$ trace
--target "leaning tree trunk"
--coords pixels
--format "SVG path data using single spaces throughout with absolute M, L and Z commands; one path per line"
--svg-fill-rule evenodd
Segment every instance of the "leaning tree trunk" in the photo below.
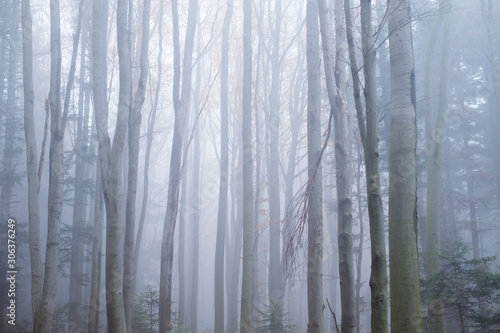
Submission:
M 253 253 L 254 242 L 253 227 L 253 168 L 252 145 L 252 112 L 251 108 L 252 60 L 252 13 L 251 0 L 244 0 L 243 7 L 243 93 L 242 102 L 243 106 L 242 123 L 243 186 L 243 247 L 241 299 L 240 333 L 251 333 L 253 328 L 252 317 L 252 299 Z
M 145 97 L 145 92 L 149 71 L 149 61 L 148 57 L 149 41 L 149 26 L 150 10 L 151 0 L 145 0 L 143 6 L 142 29 L 140 64 L 140 73 L 138 85 L 132 107 L 130 107 L 128 145 L 129 149 L 128 168 L 128 182 L 126 204 L 126 217 L 124 251 L 124 261 L 123 294 L 127 331 L 132 332 L 132 314 L 135 291 L 135 262 L 136 260 L 134 246 L 135 230 L 137 185 L 139 158 L 140 130 L 142 116 L 141 112 Z
M 307 48 L 306 52 L 307 62 L 308 88 L 307 117 L 308 161 L 308 190 L 306 194 L 308 202 L 307 220 L 308 228 L 307 291 L 308 317 L 308 333 L 325 332 L 323 309 L 322 262 L 323 252 L 322 189 L 321 175 L 322 171 L 320 158 L 321 140 L 320 72 L 318 10 L 318 4 L 316 0 L 307 0 L 306 24 L 307 30 Z
M 410 4 L 409 0 L 391 1 L 389 5 L 389 31 L 391 75 L 391 130 L 389 198 L 389 243 L 390 277 L 391 321 L 391 332 L 422 332 L 422 325 L 420 299 L 420 289 L 417 244 L 416 219 L 416 104 L 414 86 L 414 69 L 410 9 Z

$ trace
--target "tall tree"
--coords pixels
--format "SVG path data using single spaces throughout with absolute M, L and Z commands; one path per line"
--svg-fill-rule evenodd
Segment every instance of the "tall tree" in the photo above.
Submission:
M 130 82 L 131 78 L 130 61 L 130 52 L 127 41 L 128 32 L 127 25 L 127 0 L 118 0 L 116 12 L 117 18 L 117 40 L 119 63 L 119 78 L 120 83 L 117 120 L 112 143 L 108 131 L 108 116 L 106 79 L 106 39 L 108 12 L 108 2 L 93 0 L 93 7 L 92 64 L 94 108 L 99 146 L 99 157 L 107 220 L 106 237 L 106 292 L 108 330 L 112 332 L 127 332 L 124 309 L 123 296 L 123 251 L 124 229 L 122 213 L 120 209 L 122 198 L 122 181 L 121 177 L 123 154 L 127 133 L 127 126 L 130 103 Z
M 190 0 L 189 5 L 184 50 L 182 85 L 181 97 L 179 100 L 180 76 L 180 55 L 178 5 L 177 0 L 172 0 L 172 5 L 174 44 L 174 67 L 173 100 L 175 117 L 173 138 L 170 163 L 167 208 L 164 223 L 161 256 L 160 291 L 159 311 L 160 315 L 160 332 L 165 332 L 171 329 L 172 283 L 173 252 L 174 250 L 174 237 L 178 208 L 178 198 L 180 186 L 182 148 L 183 134 L 187 113 L 189 109 L 189 101 L 191 90 L 192 56 L 194 45 L 194 37 L 196 29 L 196 20 L 198 8 L 198 4 L 197 0 Z
M 3 146 L 1 166 L 1 172 L 2 176 L 0 182 L 1 189 L 0 194 L 0 218 L 5 225 L 0 232 L 0 240 L 4 245 L 0 250 L 0 255 L 5 259 L 0 265 L 2 272 L 2 281 L 0 281 L 0 292 L 7 296 L 8 290 L 7 282 L 5 274 L 8 270 L 7 265 L 7 228 L 7 221 L 12 217 L 14 196 L 14 187 L 16 183 L 16 156 L 19 150 L 16 145 L 18 133 L 18 123 L 17 118 L 18 106 L 16 100 L 18 80 L 17 82 L 17 75 L 19 43 L 20 3 L 17 1 L 12 1 L 12 11 L 10 11 L 9 44 L 7 78 L 7 93 L 5 106 L 1 113 L 4 113 L 3 134 L 4 139 Z M 0 301 L 1 310 L 0 329 L 4 327 L 5 319 L 5 310 L 7 306 L 7 298 L 4 296 Z
M 252 300 L 253 252 L 254 245 L 253 214 L 253 165 L 252 142 L 252 111 L 251 107 L 252 61 L 252 11 L 251 0 L 244 0 L 243 6 L 243 85 L 242 106 L 243 110 L 242 115 L 242 146 L 243 170 L 243 247 L 241 301 L 240 332 L 245 333 L 251 333 L 253 328 L 252 317 Z
M 227 7 L 223 25 L 222 46 L 221 48 L 222 58 L 220 79 L 221 81 L 221 129 L 220 133 L 221 137 L 221 146 L 219 194 L 217 222 L 216 248 L 215 253 L 214 305 L 215 313 L 214 332 L 220 332 L 224 331 L 224 245 L 226 236 L 227 212 L 229 173 L 228 167 L 229 165 L 229 159 L 228 155 L 229 151 L 228 138 L 229 138 L 228 125 L 228 78 L 229 36 L 229 31 L 233 10 L 233 0 L 228 0 L 226 5 Z
M 31 297 L 33 325 L 35 326 L 37 321 L 37 316 L 40 299 L 40 292 L 42 288 L 42 268 L 40 230 L 39 203 L 40 181 L 38 170 L 38 156 L 35 132 L 34 113 L 34 95 L 33 72 L 33 43 L 32 28 L 31 7 L 30 0 L 22 0 L 22 24 L 23 46 L 23 78 L 24 100 L 24 123 L 26 150 L 28 186 L 29 235 L 29 240 L 31 271 Z
M 128 167 L 128 180 L 126 204 L 126 217 L 124 251 L 124 277 L 123 294 L 127 327 L 127 331 L 132 332 L 132 312 L 135 293 L 135 280 L 136 276 L 135 263 L 136 260 L 134 246 L 135 246 L 136 212 L 137 181 L 138 175 L 140 134 L 140 130 L 142 117 L 142 108 L 145 98 L 145 93 L 149 72 L 149 61 L 148 56 L 149 46 L 150 14 L 151 0 L 145 0 L 143 4 L 142 29 L 140 64 L 140 74 L 137 88 L 132 106 L 130 109 L 129 120 L 128 146 L 129 150 Z
M 69 307 L 68 326 L 75 329 L 82 329 L 83 324 L 82 319 L 83 287 L 84 283 L 83 279 L 84 259 L 84 235 L 82 234 L 86 222 L 86 218 L 88 195 L 88 191 L 85 187 L 88 179 L 90 169 L 88 163 L 89 154 L 88 139 L 89 134 L 88 121 L 88 114 L 85 116 L 84 97 L 89 98 L 85 81 L 85 66 L 86 59 L 85 55 L 87 35 L 86 31 L 82 32 L 82 24 L 84 13 L 84 5 L 85 1 L 80 1 L 76 35 L 74 37 L 74 44 L 82 34 L 82 46 L 80 52 L 80 72 L 78 102 L 78 108 L 75 147 L 75 167 L 73 209 L 70 268 Z M 68 100 L 65 100 L 69 107 L 69 96 L 67 91 L 66 96 Z M 76 51 L 73 55 L 76 63 Z
M 406 0 L 389 2 L 389 31 L 391 82 L 391 136 L 389 180 L 389 248 L 390 270 L 391 330 L 397 332 L 422 332 L 422 324 L 420 298 L 420 289 L 417 244 L 416 219 L 416 106 L 415 90 L 412 31 L 410 11 L 410 2 Z
M 269 114 L 268 118 L 269 144 L 268 186 L 269 200 L 269 212 L 270 226 L 269 235 L 270 239 L 269 244 L 269 272 L 268 285 L 270 313 L 270 332 L 275 333 L 283 331 L 283 312 L 285 288 L 282 275 L 282 266 L 280 253 L 281 241 L 281 219 L 279 166 L 280 162 L 279 158 L 280 116 L 280 91 L 281 81 L 280 42 L 282 15 L 281 0 L 276 0 L 274 11 L 274 24 L 271 60 L 272 69 L 271 80 L 271 91 L 269 97 Z
M 427 170 L 427 207 L 425 233 L 425 243 L 426 247 L 425 252 L 425 270 L 428 277 L 439 274 L 441 270 L 441 266 L 439 257 L 440 245 L 440 230 L 441 226 L 440 222 L 442 194 L 442 166 L 444 143 L 446 128 L 446 121 L 449 105 L 449 81 L 451 38 L 450 33 L 451 15 L 449 6 L 443 6 L 444 1 L 441 1 L 440 6 L 443 11 L 444 19 L 442 50 L 440 68 L 440 79 L 439 98 L 437 118 L 430 107 L 426 107 L 426 126 Z M 431 299 L 428 304 L 429 312 L 429 332 L 434 333 L 445 333 L 444 303 L 439 299 Z M 433 48 L 432 39 L 428 48 Z M 427 81 L 425 85 L 431 85 Z M 426 80 L 430 80 L 429 76 Z
M 321 179 L 322 171 L 320 158 L 321 140 L 320 72 L 318 10 L 318 2 L 314 0 L 308 0 L 306 16 L 307 42 L 306 56 L 307 60 L 308 91 L 307 112 L 308 183 L 309 181 L 307 196 L 308 203 L 307 212 L 308 235 L 307 274 L 308 333 L 325 332 L 323 309 L 322 264 L 323 252 L 322 189 L 322 183 Z
M 336 48 L 334 52 L 333 39 L 333 32 L 329 23 L 329 14 L 325 0 L 318 1 L 319 7 L 325 74 L 330 107 L 335 125 L 335 150 L 338 229 L 339 273 L 341 288 L 341 327 L 342 333 L 353 333 L 356 326 L 354 282 L 353 257 L 352 226 L 352 210 L 350 146 L 348 135 L 347 113 L 344 100 L 347 90 L 347 64 L 344 60 L 347 55 L 347 48 L 344 24 L 344 3 L 340 0 L 335 1 L 336 20 L 335 25 Z
M 352 30 L 352 23 L 349 0 L 345 0 L 346 31 L 348 43 L 356 111 L 359 129 L 364 152 L 367 189 L 368 210 L 370 223 L 371 255 L 372 262 L 370 279 L 371 297 L 371 328 L 372 332 L 388 333 L 388 322 L 387 271 L 384 224 L 384 218 L 380 185 L 378 140 L 379 142 L 378 130 L 376 72 L 376 45 L 373 37 L 371 1 L 361 0 L 362 53 L 363 57 L 365 110 L 363 114 L 360 92 L 360 80 L 355 51 L 355 45 Z
M 64 167 L 63 163 L 64 147 L 64 135 L 69 108 L 69 96 L 73 83 L 79 36 L 75 38 L 73 45 L 73 55 L 67 84 L 64 111 L 61 106 L 61 62 L 60 9 L 58 0 L 50 0 L 50 34 L 51 66 L 49 99 L 50 109 L 50 128 L 51 136 L 49 158 L 49 183 L 48 206 L 48 221 L 47 240 L 45 260 L 45 269 L 43 287 L 36 325 L 34 329 L 35 332 L 50 332 L 55 304 L 55 299 L 57 284 L 58 261 L 61 217 L 63 202 Z

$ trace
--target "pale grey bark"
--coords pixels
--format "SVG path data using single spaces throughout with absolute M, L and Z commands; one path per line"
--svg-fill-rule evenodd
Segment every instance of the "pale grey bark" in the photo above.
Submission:
M 376 71 L 376 45 L 373 37 L 371 1 L 361 0 L 361 20 L 364 81 L 365 113 L 363 112 L 360 93 L 360 86 L 359 69 L 357 65 L 349 0 L 344 0 L 346 23 L 346 28 L 349 50 L 349 57 L 351 64 L 351 73 L 353 81 L 353 88 L 358 125 L 363 146 L 365 162 L 368 208 L 370 224 L 371 254 L 371 273 L 370 277 L 371 299 L 371 332 L 388 332 L 388 313 L 387 270 L 383 207 L 381 198 L 380 177 L 379 170 L 378 129 Z M 358 330 L 360 325 L 358 321 Z
M 242 183 L 242 156 L 241 147 L 238 147 L 238 143 L 241 139 L 241 133 L 237 118 L 235 116 L 233 127 L 233 138 L 234 138 L 232 154 L 232 166 L 231 170 L 235 170 L 231 174 L 231 193 L 232 213 L 231 220 L 233 221 L 232 234 L 226 233 L 226 245 L 228 252 L 226 264 L 227 310 L 227 332 L 236 332 L 238 327 L 238 305 L 239 299 L 238 294 L 240 274 L 240 269 L 242 245 L 243 207 L 242 193 L 241 189 Z
M 314 0 L 308 0 L 306 17 L 307 39 L 307 48 L 306 52 L 307 64 L 308 88 L 307 119 L 308 172 L 309 190 L 306 194 L 308 203 L 307 212 L 308 235 L 307 266 L 307 277 L 308 333 L 325 332 L 323 306 L 322 260 L 323 256 L 323 231 L 322 208 L 322 183 L 321 178 L 322 172 L 320 156 L 321 142 L 320 71 L 320 55 L 318 16 L 318 2 Z
M 341 332 L 353 332 L 356 326 L 354 280 L 353 259 L 352 224 L 352 209 L 351 186 L 350 144 L 348 136 L 347 111 L 344 100 L 347 90 L 347 64 L 344 60 L 347 55 L 347 46 L 345 37 L 343 1 L 339 0 L 335 2 L 335 11 L 336 15 L 335 30 L 336 47 L 334 51 L 334 38 L 329 19 L 328 8 L 325 0 L 318 0 L 320 18 L 325 74 L 328 96 L 335 126 L 335 146 L 336 180 L 338 214 L 338 239 L 339 261 L 339 273 L 341 288 Z
M 245 333 L 250 333 L 253 329 L 252 315 L 253 307 L 252 303 L 253 257 L 254 240 L 253 219 L 253 209 L 252 209 L 254 197 L 253 192 L 253 164 L 252 141 L 252 111 L 251 107 L 252 75 L 252 13 L 251 0 L 244 0 L 243 7 L 243 75 L 242 116 L 242 142 L 243 174 L 243 247 L 242 272 L 240 328 L 240 332 Z
M 410 2 L 406 0 L 389 2 L 389 36 L 391 64 L 391 136 L 390 159 L 389 208 L 389 243 L 390 277 L 391 321 L 391 331 L 398 332 L 422 332 L 422 323 L 420 299 L 420 290 L 416 228 L 416 120 L 415 116 L 416 110 L 414 88 L 414 69 L 410 9 Z
M 34 118 L 34 96 L 33 73 L 33 41 L 32 28 L 31 7 L 30 0 L 22 0 L 22 24 L 23 46 L 23 78 L 24 100 L 24 125 L 26 149 L 28 188 L 29 233 L 29 241 L 31 272 L 31 301 L 33 324 L 36 325 L 38 309 L 41 295 L 42 283 L 42 268 L 40 230 L 39 201 L 40 181 L 38 175 L 38 158 Z
M 364 236 L 364 227 L 363 208 L 361 190 L 361 179 L 362 175 L 361 170 L 362 163 L 359 156 L 358 161 L 358 168 L 356 178 L 356 189 L 358 216 L 360 229 L 359 238 L 359 242 L 357 251 L 356 266 L 356 272 L 355 295 L 355 302 L 356 328 L 356 332 L 360 333 L 361 329 L 360 315 L 361 291 L 362 279 L 361 281 L 362 267 L 363 250 Z
M 146 136 L 146 151 L 144 161 L 143 192 L 143 196 L 141 206 L 141 210 L 137 234 L 135 243 L 134 266 L 134 276 L 137 277 L 137 272 L 143 232 L 147 208 L 149 193 L 149 169 L 154 130 L 159 102 L 159 96 L 161 88 L 163 44 L 163 23 L 164 1 L 162 0 L 160 2 L 158 17 L 158 47 L 157 70 L 157 78 L 153 104 L 148 119 L 148 128 Z
M 43 287 L 37 321 L 33 331 L 37 332 L 50 332 L 55 304 L 55 299 L 57 284 L 57 273 L 59 246 L 61 216 L 63 201 L 63 182 L 64 178 L 63 157 L 64 150 L 63 143 L 65 126 L 67 113 L 62 114 L 61 101 L 61 49 L 60 26 L 60 16 L 59 1 L 52 0 L 50 4 L 50 9 L 51 25 L 50 29 L 51 43 L 51 66 L 49 98 L 51 119 L 50 122 L 50 129 L 51 137 L 49 157 L 49 173 L 48 218 L 47 244 L 45 258 L 45 267 Z
M 269 235 L 270 239 L 269 244 L 269 271 L 268 284 L 270 315 L 270 332 L 274 333 L 283 331 L 283 311 L 285 291 L 282 274 L 282 265 L 280 253 L 281 243 L 281 218 L 280 195 L 279 162 L 280 112 L 280 78 L 281 74 L 280 51 L 280 32 L 282 12 L 281 7 L 281 0 L 276 0 L 274 11 L 274 26 L 271 57 L 270 58 L 272 67 L 271 90 L 269 97 L 269 115 L 267 120 L 268 124 L 269 138 L 268 190 L 269 196 L 269 212 L 270 226 Z
M 181 97 L 179 101 L 180 59 L 180 54 L 177 0 L 172 0 L 173 25 L 174 27 L 174 73 L 173 100 L 175 116 L 174 129 L 170 163 L 167 208 L 164 221 L 161 256 L 160 291 L 159 311 L 160 315 L 160 332 L 164 332 L 171 329 L 172 285 L 172 277 L 174 242 L 174 237 L 178 208 L 178 198 L 180 186 L 181 167 L 182 145 L 183 132 L 185 128 L 185 121 L 188 110 L 191 87 L 192 57 L 198 5 L 197 0 L 190 0 L 189 5 L 184 51 L 182 86 Z
M 99 333 L 100 307 L 101 275 L 102 242 L 103 224 L 104 220 L 103 211 L 102 188 L 102 180 L 99 160 L 96 164 L 96 168 L 95 172 L 96 176 L 95 194 L 94 203 L 94 214 L 93 218 L 94 222 L 94 235 L 92 245 L 92 259 L 91 266 L 90 289 L 89 313 L 88 320 L 88 333 Z
M 145 0 L 143 4 L 142 27 L 141 49 L 140 60 L 140 74 L 137 88 L 132 106 L 130 109 L 129 120 L 128 146 L 129 150 L 128 167 L 128 182 L 126 204 L 126 217 L 124 249 L 124 262 L 123 293 L 127 331 L 131 332 L 132 328 L 132 314 L 135 291 L 136 267 L 135 262 L 139 259 L 135 257 L 135 235 L 137 183 L 139 158 L 140 131 L 142 116 L 142 108 L 145 98 L 145 93 L 149 72 L 149 63 L 148 54 L 149 48 L 150 12 L 151 0 Z
M 441 248 L 441 223 L 442 179 L 442 166 L 444 143 L 446 131 L 446 121 L 449 105 L 449 82 L 451 38 L 450 33 L 451 17 L 449 12 L 451 8 L 443 6 L 444 2 L 440 2 L 440 6 L 444 11 L 444 16 L 436 20 L 444 20 L 442 50 L 440 68 L 440 84 L 437 117 L 433 111 L 429 100 L 426 104 L 426 121 L 427 185 L 427 208 L 425 232 L 425 253 L 425 269 L 427 278 L 440 273 L 441 265 L 438 254 Z M 445 333 L 444 305 L 440 298 L 429 300 L 429 333 Z M 429 52 L 433 51 L 435 42 L 431 39 L 429 45 Z M 426 92 L 431 83 L 431 77 L 426 77 Z M 431 65 L 426 62 L 426 69 Z M 426 61 L 432 62 L 429 56 Z M 432 98 L 426 94 L 427 99 Z
M 233 0 L 228 0 L 223 26 L 221 51 L 222 55 L 221 72 L 220 76 L 221 84 L 221 131 L 220 133 L 221 139 L 219 195 L 218 204 L 217 228 L 215 258 L 214 291 L 214 313 L 215 317 L 214 328 L 214 332 L 224 332 L 224 263 L 226 230 L 228 209 L 228 194 L 229 172 L 228 168 L 229 164 L 229 159 L 228 155 L 229 151 L 228 139 L 229 135 L 228 128 L 228 64 L 229 42 L 229 31 L 233 10 Z
M 80 78 L 79 82 L 77 128 L 75 147 L 75 181 L 73 206 L 71 251 L 70 266 L 69 307 L 68 327 L 81 330 L 83 328 L 82 315 L 83 293 L 84 238 L 82 232 L 86 222 L 86 215 L 88 196 L 88 192 L 84 187 L 89 175 L 88 156 L 88 113 L 85 118 L 84 99 L 86 93 L 85 80 L 85 67 L 86 31 L 82 31 L 82 24 L 84 12 L 84 5 L 85 1 L 80 1 L 76 35 L 82 35 L 82 46 L 80 52 Z M 66 93 L 65 107 L 69 108 L 69 104 L 71 95 Z M 76 47 L 73 56 L 76 65 Z M 74 44 L 77 41 L 75 34 Z
M 106 218 L 107 222 L 106 235 L 106 295 L 108 328 L 109 332 L 127 332 L 125 319 L 123 299 L 123 239 L 124 229 L 122 213 L 120 209 L 122 200 L 122 183 L 121 178 L 123 154 L 126 139 L 130 97 L 130 53 L 127 43 L 127 0 L 117 0 L 117 37 L 120 81 L 119 100 L 115 131 L 112 144 L 108 131 L 108 121 L 106 77 L 106 40 L 108 5 L 107 0 L 101 1 L 93 0 L 93 11 L 92 60 L 94 108 L 99 146 L 99 159 L 101 166 L 102 183 L 106 208 Z
M 18 129 L 17 118 L 18 106 L 16 100 L 17 84 L 18 54 L 20 42 L 19 25 L 21 16 L 20 13 L 20 1 L 14 1 L 12 5 L 12 12 L 9 11 L 10 26 L 5 24 L 9 32 L 9 44 L 7 78 L 7 93 L 5 106 L 1 112 L 5 114 L 2 131 L 2 135 L 4 139 L 1 163 L 2 168 L 1 172 L 0 211 L 0 218 L 2 222 L 3 230 L 0 230 L 0 243 L 4 245 L 0 249 L 0 256 L 5 259 L 0 264 L 0 271 L 5 272 L 10 270 L 7 264 L 8 249 L 7 244 L 8 235 L 7 232 L 7 222 L 14 210 L 14 202 L 16 179 L 16 160 L 15 156 L 19 150 L 16 143 L 18 135 L 17 127 Z M 8 305 L 6 296 L 0 298 L 0 329 L 6 327 L 6 309 Z M 8 294 L 9 287 L 5 278 L 5 273 L 2 273 L 4 278 L 0 283 L 0 292 L 4 295 Z

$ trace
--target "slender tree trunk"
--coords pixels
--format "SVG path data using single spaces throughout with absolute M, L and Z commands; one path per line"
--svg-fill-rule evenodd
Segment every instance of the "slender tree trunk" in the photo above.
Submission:
M 414 69 L 411 24 L 410 9 L 410 4 L 408 0 L 389 2 L 389 34 L 391 65 L 391 138 L 390 161 L 389 208 L 389 235 L 391 318 L 391 331 L 398 332 L 422 332 L 422 320 L 421 315 L 416 223 L 416 107 L 414 80 Z
M 180 59 L 180 53 L 178 23 L 178 15 L 177 0 L 172 0 L 172 7 L 174 31 L 174 81 L 173 94 L 175 118 L 170 164 L 167 209 L 164 222 L 161 256 L 160 295 L 159 309 L 160 317 L 160 332 L 163 333 L 171 329 L 172 283 L 173 249 L 174 251 L 174 236 L 178 207 L 178 197 L 180 185 L 182 148 L 182 143 L 183 131 L 185 127 L 185 121 L 188 110 L 191 87 L 192 57 L 198 5 L 196 0 L 190 0 L 189 5 L 186 35 L 185 39 L 182 88 L 181 97 L 179 101 Z
M 343 60 L 346 56 L 346 47 L 345 34 L 343 26 L 344 19 L 343 3 L 339 0 L 335 2 L 336 21 L 336 51 L 334 51 L 333 40 L 333 32 L 330 26 L 328 9 L 325 0 L 318 0 L 319 8 L 326 82 L 331 111 L 333 115 L 335 126 L 335 150 L 336 172 L 336 183 L 338 206 L 339 273 L 341 286 L 342 332 L 353 332 L 356 324 L 353 261 L 352 226 L 352 203 L 350 183 L 351 179 L 350 170 L 350 146 L 348 138 L 347 117 L 344 105 L 344 98 L 347 89 L 347 71 L 346 64 Z
M 101 272 L 102 242 L 103 220 L 102 183 L 100 164 L 98 161 L 96 167 L 96 178 L 94 207 L 94 234 L 92 246 L 92 265 L 90 283 L 90 299 L 89 306 L 88 329 L 89 333 L 99 333 L 100 302 L 101 280 Z
M 357 251 L 356 268 L 356 275 L 355 296 L 356 326 L 356 332 L 360 333 L 361 328 L 360 317 L 360 296 L 361 288 L 362 280 L 361 282 L 362 266 L 363 251 L 364 235 L 364 224 L 362 203 L 361 188 L 361 176 L 362 178 L 361 169 L 361 156 L 358 159 L 358 171 L 356 179 L 357 193 L 357 199 L 359 222 L 360 226 L 359 243 Z
M 126 204 L 126 217 L 124 251 L 124 262 L 123 293 L 127 331 L 132 332 L 132 314 L 135 291 L 135 280 L 136 276 L 135 263 L 136 259 L 134 245 L 135 232 L 137 185 L 139 157 L 140 131 L 142 116 L 142 108 L 145 98 L 145 93 L 149 72 L 149 61 L 148 56 L 150 23 L 149 25 L 151 0 L 145 0 L 143 4 L 142 29 L 140 64 L 140 73 L 138 85 L 132 107 L 130 108 L 128 142 L 129 153 L 128 164 L 128 182 Z
M 426 225 L 425 229 L 426 233 L 426 251 L 425 255 L 426 271 L 428 278 L 441 272 L 441 264 L 438 255 L 440 248 L 440 220 L 442 189 L 442 164 L 443 148 L 446 130 L 446 121 L 449 105 L 449 76 L 450 66 L 449 62 L 451 43 L 450 29 L 451 19 L 448 6 L 446 6 L 444 13 L 443 49 L 441 57 L 441 63 L 439 101 L 439 107 L 437 117 L 437 121 L 434 121 L 431 107 L 426 109 L 426 125 L 431 127 L 425 130 L 431 132 L 426 141 L 427 155 L 427 204 Z M 445 333 L 444 305 L 440 298 L 429 300 L 429 333 Z
M 226 265 L 227 293 L 227 332 L 236 332 L 238 325 L 238 290 L 240 275 L 240 269 L 242 245 L 243 214 L 242 185 L 242 174 L 241 170 L 243 163 L 243 159 L 241 149 L 232 149 L 232 170 L 235 170 L 231 174 L 231 189 L 232 217 L 233 224 L 231 229 L 232 231 L 232 239 L 230 239 L 229 234 L 226 233 L 228 253 Z M 241 142 L 241 135 L 240 128 L 237 117 L 235 117 L 233 128 L 233 137 L 235 141 L 233 147 L 239 148 L 237 142 Z
M 251 108 L 252 54 L 252 13 L 251 0 L 244 0 L 243 7 L 243 93 L 242 136 L 243 174 L 243 237 L 242 286 L 240 328 L 241 333 L 251 333 L 253 328 L 252 317 L 252 296 L 253 256 L 254 239 L 253 220 L 253 174 L 252 139 L 252 112 Z
M 159 101 L 159 95 L 161 87 L 162 67 L 163 43 L 163 22 L 164 0 L 161 0 L 158 15 L 158 48 L 157 71 L 157 79 L 152 109 L 149 115 L 148 124 L 148 131 L 146 137 L 147 143 L 144 164 L 143 195 L 139 222 L 135 245 L 134 262 L 134 276 L 137 277 L 137 271 L 143 231 L 146 215 L 149 192 L 149 170 L 151 151 L 152 147 L 154 130 L 156 119 L 156 113 L 158 109 Z M 134 285 L 138 284 L 135 280 Z
M 42 296 L 38 313 L 38 318 L 34 332 L 50 332 L 55 304 L 55 300 L 57 281 L 57 273 L 59 246 L 61 214 L 63 199 L 63 181 L 64 177 L 63 160 L 63 152 L 64 154 L 63 142 L 66 116 L 62 114 L 61 101 L 61 54 L 60 21 L 59 0 L 51 0 L 50 8 L 51 24 L 51 74 L 49 98 L 51 117 L 51 126 L 50 124 L 51 138 L 49 156 L 49 179 L 48 212 L 48 221 L 47 242 L 45 260 L 45 269 Z M 70 83 L 68 79 L 68 86 L 71 87 Z
M 280 32 L 282 12 L 281 7 L 281 0 L 277 0 L 275 4 L 274 19 L 273 44 L 271 58 L 272 69 L 271 88 L 271 93 L 269 99 L 270 110 L 268 119 L 269 145 L 268 187 L 269 199 L 270 236 L 269 255 L 269 270 L 268 287 L 270 307 L 270 331 L 273 333 L 282 332 L 283 326 L 284 286 L 282 275 L 282 265 L 280 256 L 281 238 L 281 218 L 280 195 L 279 162 L 280 110 L 280 78 L 281 74 L 280 57 Z
M 127 332 L 124 309 L 123 296 L 123 243 L 124 229 L 122 212 L 120 210 L 122 199 L 122 184 L 121 180 L 123 153 L 126 140 L 130 98 L 130 81 L 131 77 L 130 62 L 130 53 L 127 42 L 127 0 L 117 0 L 117 38 L 119 62 L 120 87 L 116 127 L 112 144 L 108 132 L 108 114 L 106 96 L 106 40 L 108 4 L 106 0 L 102 1 L 93 0 L 93 48 L 92 59 L 94 107 L 99 145 L 102 181 L 106 211 L 107 226 L 106 231 L 106 292 L 108 331 L 113 332 Z
M 28 186 L 29 233 L 29 240 L 31 271 L 31 299 L 33 318 L 33 324 L 35 327 L 37 320 L 37 316 L 42 287 L 42 266 L 40 236 L 39 205 L 40 180 L 38 177 L 38 156 L 35 132 L 34 113 L 33 61 L 32 21 L 30 0 L 22 0 L 22 23 L 23 45 L 23 78 L 24 100 L 24 124 L 26 148 Z
M 224 248 L 227 220 L 227 191 L 229 179 L 228 167 L 229 163 L 228 152 L 229 148 L 228 143 L 228 66 L 229 40 L 229 31 L 233 10 L 233 0 L 228 0 L 226 5 L 227 7 L 223 27 L 222 46 L 221 50 L 222 54 L 221 72 L 220 76 L 221 84 L 221 155 L 220 170 L 219 193 L 217 227 L 215 260 L 214 299 L 215 319 L 214 328 L 215 332 L 224 332 Z
M 10 27 L 9 50 L 9 57 L 7 79 L 7 96 L 5 107 L 5 119 L 3 133 L 4 141 L 1 164 L 2 164 L 2 172 L 0 199 L 0 217 L 2 225 L 2 229 L 0 232 L 0 241 L 3 245 L 0 250 L 1 257 L 5 258 L 0 264 L 0 269 L 2 276 L 0 283 L 0 291 L 4 296 L 0 300 L 0 313 L 1 317 L 0 322 L 0 329 L 5 327 L 6 310 L 8 303 L 7 295 L 9 290 L 6 278 L 8 276 L 6 272 L 12 270 L 7 264 L 8 247 L 7 244 L 7 222 L 12 216 L 14 200 L 14 187 L 16 184 L 16 157 L 18 149 L 16 143 L 18 135 L 16 92 L 17 80 L 18 50 L 20 39 L 19 40 L 20 6 L 20 1 L 14 1 L 12 7 Z
M 320 158 L 321 140 L 321 118 L 320 95 L 320 72 L 318 10 L 318 3 L 314 0 L 307 0 L 306 24 L 307 30 L 307 48 L 306 52 L 307 64 L 308 87 L 307 122 L 308 154 L 308 180 L 310 184 L 310 191 L 306 192 L 308 203 L 308 253 L 307 276 L 308 333 L 325 332 L 323 308 L 322 264 L 323 250 L 323 227 L 321 202 L 322 198 L 322 184 L 321 179 L 322 171 Z
M 371 273 L 370 277 L 371 299 L 371 330 L 375 333 L 388 333 L 388 321 L 387 272 L 384 219 L 380 185 L 378 141 L 377 89 L 375 68 L 376 64 L 376 49 L 373 38 L 371 13 L 372 13 L 371 1 L 361 0 L 361 7 L 362 51 L 363 56 L 365 85 L 364 89 L 366 122 L 361 107 L 360 86 L 353 39 L 350 6 L 350 0 L 345 0 L 345 7 L 346 25 L 353 82 L 353 88 L 359 128 L 364 151 L 367 188 L 367 195 L 370 226 L 371 252 Z
M 81 330 L 83 327 L 82 307 L 83 301 L 83 276 L 84 254 L 84 235 L 82 234 L 86 221 L 86 216 L 88 192 L 85 188 L 85 182 L 88 181 L 88 116 L 85 118 L 84 99 L 86 91 L 85 82 L 85 66 L 86 32 L 81 33 L 84 10 L 84 1 L 80 1 L 79 13 L 78 20 L 77 33 L 82 35 L 82 46 L 80 52 L 80 78 L 79 82 L 77 128 L 75 147 L 75 180 L 73 210 L 73 217 L 71 249 L 70 283 L 69 292 L 69 307 L 68 326 L 72 329 Z M 76 48 L 74 54 L 76 62 Z M 87 118 L 87 122 L 83 121 Z

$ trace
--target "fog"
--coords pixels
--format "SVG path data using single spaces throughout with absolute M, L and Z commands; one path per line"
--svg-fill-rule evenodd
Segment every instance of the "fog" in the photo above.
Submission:
M 242 0 L 82 0 L 76 1 L 2 0 L 0 15 L 0 267 L 4 277 L 0 286 L 0 332 L 404 332 L 494 332 L 500 329 L 500 140 L 499 2 L 491 0 L 464 1 L 438 0 Z

